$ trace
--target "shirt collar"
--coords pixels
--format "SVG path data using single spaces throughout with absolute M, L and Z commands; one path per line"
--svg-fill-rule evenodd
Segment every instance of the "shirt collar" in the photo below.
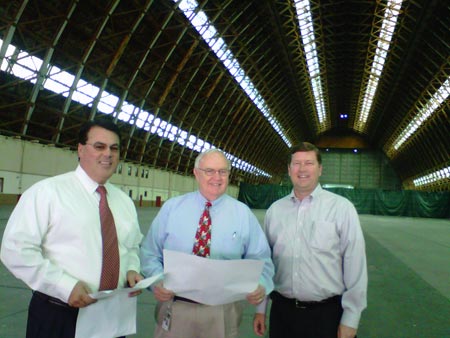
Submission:
M 319 182 L 316 187 L 311 194 L 311 195 L 313 199 L 318 197 L 322 192 L 323 190 Z
M 225 195 L 227 194 L 224 193 L 218 198 L 213 201 L 210 201 L 211 205 L 214 206 L 219 204 L 225 199 Z M 203 205 L 205 205 L 206 201 L 209 201 L 199 192 L 201 191 L 197 191 L 197 198 L 199 202 Z
M 94 193 L 99 185 L 96 181 L 92 180 L 80 165 L 78 165 L 75 171 L 75 173 L 78 178 L 87 191 L 92 194 Z M 108 182 L 104 185 L 106 189 L 108 192 Z
M 311 201 L 312 201 L 320 195 L 323 189 L 322 188 L 320 183 L 318 183 L 316 187 L 310 195 L 305 198 L 308 199 Z M 289 199 L 295 203 L 298 201 L 300 201 L 296 196 L 294 192 L 294 189 L 292 189 L 291 193 L 288 195 Z

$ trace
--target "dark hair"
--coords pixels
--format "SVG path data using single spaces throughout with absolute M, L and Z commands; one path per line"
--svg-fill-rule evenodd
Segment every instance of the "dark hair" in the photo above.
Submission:
M 302 142 L 299 144 L 295 145 L 290 148 L 289 160 L 288 162 L 289 164 L 292 160 L 292 155 L 298 152 L 305 152 L 314 151 L 316 155 L 316 158 L 320 166 L 322 163 L 321 154 L 319 149 L 314 145 L 308 142 Z
M 86 144 L 88 137 L 88 132 L 94 127 L 100 127 L 108 130 L 114 133 L 118 136 L 120 143 L 120 130 L 118 126 L 111 120 L 107 119 L 102 119 L 100 120 L 91 120 L 84 123 L 81 127 L 79 131 L 78 139 L 78 143 L 82 144 Z

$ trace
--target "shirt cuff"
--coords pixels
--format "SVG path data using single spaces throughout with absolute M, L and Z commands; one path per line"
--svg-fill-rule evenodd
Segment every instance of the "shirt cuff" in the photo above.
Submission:
M 268 303 L 269 299 L 269 298 L 267 295 L 262 302 L 256 306 L 256 313 L 260 313 L 265 315 L 266 313 Z
M 359 323 L 361 315 L 361 313 L 352 313 L 351 311 L 347 310 L 344 309 L 341 319 L 340 323 L 346 326 L 356 329 L 358 328 Z
M 44 291 L 41 291 L 44 293 L 50 296 L 55 297 L 62 300 L 67 303 L 68 303 L 69 298 L 73 289 L 77 283 L 79 281 L 78 280 L 66 274 L 63 274 L 63 275 L 58 283 L 54 289 L 48 292 Z

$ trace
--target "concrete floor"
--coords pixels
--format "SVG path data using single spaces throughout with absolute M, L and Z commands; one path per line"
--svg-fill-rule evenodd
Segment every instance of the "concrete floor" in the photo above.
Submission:
M 443 338 L 450 337 L 450 219 L 430 219 L 360 215 L 361 222 L 365 236 L 369 276 L 368 308 L 364 311 L 357 337 L 390 338 Z M 28 303 L 31 295 L 30 290 L 20 281 L 16 279 L 0 263 L 0 338 L 23 338 L 25 333 Z M 138 333 L 129 338 L 151 338 L 154 327 L 153 315 L 155 300 L 150 292 L 144 292 L 138 299 Z M 142 231 L 145 235 L 151 222 L 157 212 L 158 208 L 139 208 L 138 212 Z M 249 306 L 246 310 L 241 328 L 241 338 L 255 338 L 252 328 L 253 309 Z M 2 234 L 13 206 L 0 206 L 0 230 Z M 262 222 L 265 210 L 253 210 L 257 217 Z

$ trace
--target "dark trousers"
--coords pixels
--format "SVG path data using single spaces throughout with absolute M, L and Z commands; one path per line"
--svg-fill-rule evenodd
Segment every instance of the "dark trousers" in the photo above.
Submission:
M 74 338 L 78 313 L 78 309 L 70 306 L 60 300 L 35 291 L 31 299 L 28 311 L 28 316 L 26 338 Z
M 336 338 L 338 328 L 343 311 L 341 304 L 341 297 L 337 296 L 329 299 L 323 302 L 296 302 L 294 300 L 283 297 L 278 293 L 271 295 L 272 301 L 270 316 L 269 338 L 284 338 L 288 337 L 303 338 Z
M 74 338 L 78 313 L 78 308 L 74 308 L 65 303 L 57 299 L 38 292 L 33 292 L 28 311 L 28 317 L 26 338 Z

